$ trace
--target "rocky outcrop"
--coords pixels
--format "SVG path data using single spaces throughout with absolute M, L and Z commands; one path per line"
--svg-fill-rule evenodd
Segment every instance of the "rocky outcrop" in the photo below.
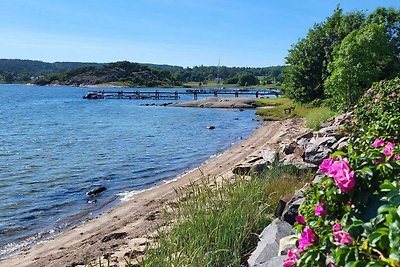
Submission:
M 272 164 L 267 159 L 279 160 L 280 164 L 296 166 L 299 169 L 310 169 L 317 172 L 311 184 L 307 184 L 301 189 L 296 191 L 292 194 L 281 198 L 277 206 L 275 213 L 276 219 L 268 226 L 264 230 L 260 236 L 260 240 L 256 249 L 248 260 L 249 266 L 254 267 L 259 267 L 282 266 L 287 253 L 291 248 L 295 247 L 296 237 L 292 235 L 291 227 L 295 223 L 299 208 L 305 199 L 304 193 L 309 187 L 314 185 L 324 177 L 318 170 L 318 165 L 333 152 L 345 148 L 348 144 L 349 137 L 343 135 L 340 130 L 340 126 L 347 122 L 350 118 L 352 114 L 344 114 L 331 119 L 324 123 L 319 131 L 305 133 L 289 143 L 281 145 L 280 149 L 276 151 L 272 150 L 263 152 L 262 154 L 266 164 Z
M 248 260 L 249 267 L 275 266 L 273 265 L 268 265 L 268 262 L 273 258 L 278 255 L 279 251 L 280 239 L 292 234 L 293 232 L 291 225 L 285 222 L 278 219 L 276 219 L 268 225 L 260 235 L 260 240 L 258 244 L 257 249 L 253 252 Z

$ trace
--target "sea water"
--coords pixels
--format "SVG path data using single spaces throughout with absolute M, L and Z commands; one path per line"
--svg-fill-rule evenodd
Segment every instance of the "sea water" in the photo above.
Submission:
M 225 150 L 242 139 L 248 137 L 258 124 L 254 119 L 255 110 L 212 109 L 148 106 L 144 104 L 167 102 L 151 100 L 86 100 L 82 98 L 89 89 L 63 86 L 51 87 L 43 87 L 16 85 L 0 85 L 0 258 L 49 236 L 58 233 L 119 203 L 126 193 L 146 189 L 160 184 L 173 178 L 180 173 L 193 169 L 212 156 Z M 103 186 L 108 189 L 95 197 L 89 197 L 84 193 L 99 186 Z M 210 125 L 216 126 L 213 131 L 206 128 Z M 191 96 L 184 96 L 183 100 L 191 100 Z

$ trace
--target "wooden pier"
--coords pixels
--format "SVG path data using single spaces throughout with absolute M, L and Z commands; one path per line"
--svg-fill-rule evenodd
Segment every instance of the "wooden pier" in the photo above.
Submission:
M 197 100 L 199 95 L 206 96 L 212 96 L 217 97 L 220 95 L 234 95 L 235 97 L 244 96 L 255 96 L 256 98 L 260 97 L 269 96 L 273 95 L 277 97 L 283 94 L 277 90 L 265 89 L 239 89 L 235 90 L 229 89 L 189 89 L 185 91 L 165 91 L 161 90 L 149 91 L 145 90 L 141 91 L 122 91 L 124 90 L 116 91 L 90 91 L 82 98 L 87 99 L 134 99 L 167 100 L 179 100 L 181 95 L 193 95 L 193 99 Z

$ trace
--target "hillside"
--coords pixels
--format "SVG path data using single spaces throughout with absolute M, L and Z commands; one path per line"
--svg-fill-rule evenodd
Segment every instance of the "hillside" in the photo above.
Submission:
M 179 85 L 179 82 L 172 78 L 170 72 L 151 68 L 137 63 L 133 63 L 126 61 L 122 61 L 103 65 L 104 66 L 98 67 L 92 66 L 80 68 L 66 72 L 48 75 L 49 76 L 42 77 L 34 81 L 35 84 L 40 85 L 56 84 L 80 86 L 81 85 L 94 85 L 112 83 L 128 86 L 143 86 L 147 87 L 162 86 L 170 86 Z

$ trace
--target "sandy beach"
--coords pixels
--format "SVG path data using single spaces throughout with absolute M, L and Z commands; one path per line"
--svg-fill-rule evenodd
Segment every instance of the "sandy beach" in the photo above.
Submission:
M 146 238 L 152 235 L 162 223 L 160 210 L 163 205 L 176 199 L 175 188 L 183 188 L 192 182 L 199 180 L 203 175 L 212 178 L 229 178 L 233 176 L 232 169 L 238 164 L 243 163 L 256 156 L 260 155 L 261 151 L 267 148 L 279 149 L 280 145 L 289 143 L 296 137 L 303 134 L 307 131 L 301 119 L 291 119 L 280 122 L 268 122 L 259 127 L 250 137 L 222 154 L 211 159 L 191 172 L 182 175 L 176 180 L 133 195 L 129 200 L 122 203 L 97 218 L 87 221 L 80 225 L 57 236 L 36 244 L 29 249 L 0 261 L 0 266 L 77 266 L 84 265 L 86 258 L 94 259 L 109 254 L 114 266 L 125 266 L 124 255 L 129 252 L 143 246 L 146 242 Z

